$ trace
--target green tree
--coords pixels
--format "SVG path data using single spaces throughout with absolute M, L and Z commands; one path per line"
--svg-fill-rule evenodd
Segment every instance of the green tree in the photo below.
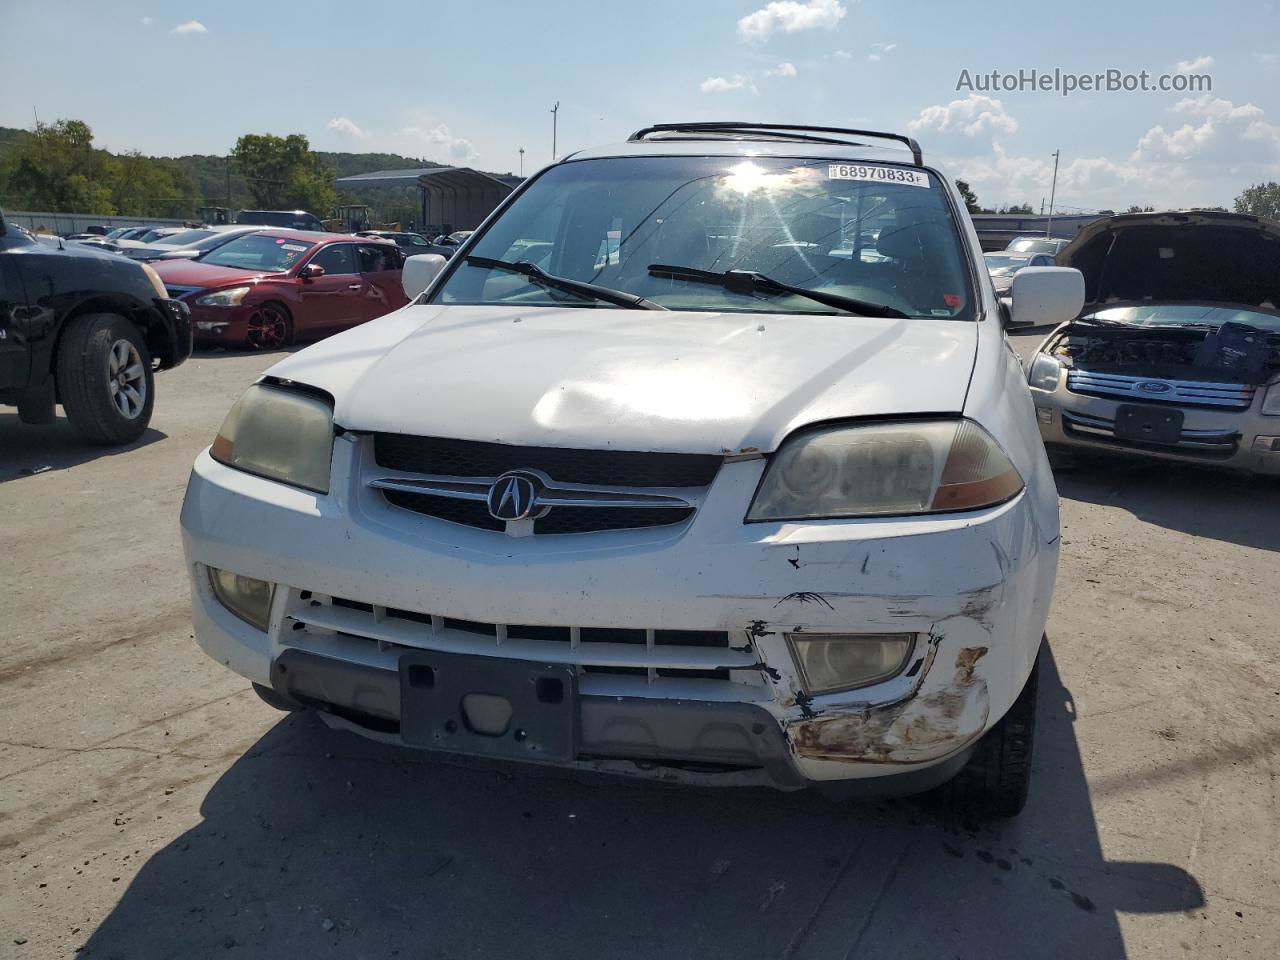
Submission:
M 30 210 L 184 218 L 190 216 L 195 204 L 195 191 L 189 177 L 170 161 L 153 159 L 134 152 L 118 156 L 93 146 L 92 130 L 79 120 L 60 120 L 52 124 L 38 124 L 35 132 L 10 139 L 0 154 L 0 192 L 10 206 Z
M 956 180 L 955 185 L 965 202 L 968 212 L 972 214 L 984 212 L 979 203 L 975 193 L 967 182 L 962 180 Z
M 108 215 L 115 213 L 109 182 L 109 153 L 93 148 L 91 131 L 87 124 L 77 120 L 59 120 L 52 124 L 38 124 L 34 135 L 19 142 L 6 164 L 5 191 L 15 206 L 54 212 L 81 212 Z
M 248 134 L 239 138 L 232 153 L 233 163 L 243 177 L 251 200 L 255 205 L 267 209 L 305 209 L 321 217 L 329 216 L 336 199 L 333 173 L 310 148 L 306 136 L 293 134 L 283 138 L 269 134 Z
M 1280 220 L 1280 184 L 1272 181 L 1247 187 L 1234 201 L 1234 211 L 1240 213 L 1245 213 L 1274 220 Z
M 1137 213 L 1154 212 L 1154 207 L 1150 206 L 1130 205 L 1125 212 L 1130 214 Z
M 1032 207 L 1028 202 L 1023 204 L 1015 204 L 1009 205 L 1000 209 L 1000 213 L 1011 215 L 1033 215 L 1034 211 Z

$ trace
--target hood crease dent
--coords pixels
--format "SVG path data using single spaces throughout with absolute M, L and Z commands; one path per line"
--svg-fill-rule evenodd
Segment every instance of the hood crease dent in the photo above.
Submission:
M 534 446 L 724 454 L 773 450 L 791 431 L 817 421 L 962 412 L 977 346 L 977 323 L 957 321 L 750 313 L 644 312 L 616 309 L 412 305 L 280 361 L 267 374 L 319 387 L 335 397 L 335 422 L 347 430 L 403 433 Z

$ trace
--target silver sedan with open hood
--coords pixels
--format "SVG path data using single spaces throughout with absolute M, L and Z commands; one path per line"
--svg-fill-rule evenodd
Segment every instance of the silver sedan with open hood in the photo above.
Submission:
M 1054 329 L 1031 360 L 1028 375 L 1042 436 L 1048 447 L 1117 451 L 1170 460 L 1215 464 L 1246 471 L 1280 476 L 1280 223 L 1225 211 L 1123 215 L 1100 220 L 1084 230 L 1058 255 L 1058 264 L 1081 269 L 1086 281 L 1086 305 L 1080 317 Z

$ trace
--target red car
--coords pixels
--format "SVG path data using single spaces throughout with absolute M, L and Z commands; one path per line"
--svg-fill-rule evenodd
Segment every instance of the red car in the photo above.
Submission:
M 172 298 L 182 300 L 190 307 L 195 340 L 198 345 L 244 346 L 254 349 L 277 349 L 300 339 L 322 337 L 381 316 L 408 303 L 401 285 L 402 256 L 393 242 L 347 235 L 268 228 L 238 237 L 194 260 L 156 261 L 155 268 Z

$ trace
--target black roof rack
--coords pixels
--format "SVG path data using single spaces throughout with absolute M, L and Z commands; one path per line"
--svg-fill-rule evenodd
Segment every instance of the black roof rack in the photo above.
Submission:
M 646 141 L 653 133 L 715 133 L 729 136 L 738 135 L 744 139 L 752 134 L 764 133 L 778 138 L 807 142 L 843 145 L 864 145 L 845 140 L 817 136 L 813 134 L 832 134 L 893 140 L 905 144 L 912 154 L 915 165 L 923 166 L 922 153 L 919 144 L 912 138 L 897 133 L 855 129 L 804 125 L 743 122 L 714 121 L 656 124 L 637 131 L 628 138 L 628 142 Z

